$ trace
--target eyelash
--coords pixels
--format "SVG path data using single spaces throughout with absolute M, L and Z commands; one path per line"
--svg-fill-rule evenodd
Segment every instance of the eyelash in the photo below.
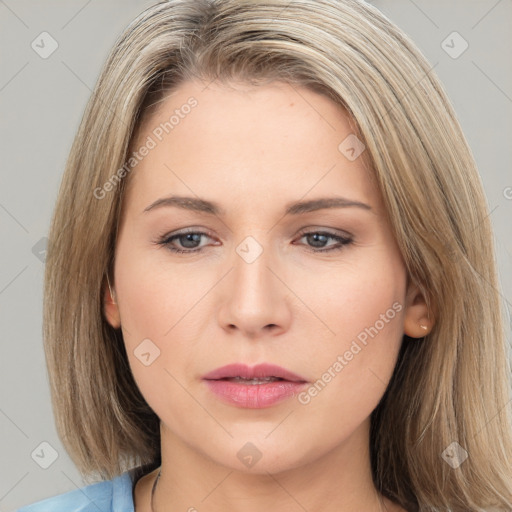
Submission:
M 181 232 L 170 236 L 166 234 L 160 238 L 155 243 L 158 245 L 163 246 L 174 253 L 187 254 L 200 252 L 203 248 L 187 249 L 178 249 L 172 246 L 171 247 L 171 242 L 175 240 L 190 234 L 204 235 L 208 237 L 212 238 L 207 232 L 195 231 L 191 230 L 189 231 Z M 353 242 L 353 238 L 349 236 L 340 236 L 329 232 L 321 231 L 307 231 L 299 233 L 300 238 L 309 235 L 316 235 L 314 234 L 325 236 L 333 239 L 339 242 L 341 246 L 324 249 L 316 249 L 312 248 L 310 252 L 317 253 L 322 253 L 340 251 Z

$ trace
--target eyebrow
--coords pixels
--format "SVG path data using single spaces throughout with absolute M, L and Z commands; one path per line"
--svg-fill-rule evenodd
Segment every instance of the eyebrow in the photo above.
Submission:
M 220 205 L 214 202 L 194 197 L 180 196 L 169 196 L 156 200 L 144 209 L 143 213 L 163 207 L 175 207 L 187 210 L 219 216 L 225 216 L 226 212 Z M 285 215 L 296 215 L 324 209 L 355 207 L 361 208 L 367 210 L 372 210 L 371 206 L 365 203 L 341 197 L 324 197 L 311 200 L 294 202 L 288 203 L 285 207 Z

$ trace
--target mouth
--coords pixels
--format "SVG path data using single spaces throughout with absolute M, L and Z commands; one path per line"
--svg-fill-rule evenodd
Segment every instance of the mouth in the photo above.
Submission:
M 208 389 L 220 400 L 232 406 L 248 409 L 260 409 L 270 407 L 294 396 L 304 389 L 308 384 L 306 379 L 279 366 L 264 363 L 251 368 L 244 364 L 235 363 L 217 369 L 202 377 Z
M 264 363 L 251 367 L 241 363 L 234 363 L 216 369 L 203 376 L 203 380 L 221 380 L 239 383 L 240 384 L 254 385 L 263 384 L 280 381 L 285 381 L 297 383 L 304 383 L 308 381 L 305 378 L 277 365 Z

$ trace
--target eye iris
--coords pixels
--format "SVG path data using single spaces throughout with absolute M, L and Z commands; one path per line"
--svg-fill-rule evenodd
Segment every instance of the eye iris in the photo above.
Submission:
M 327 240 L 328 236 L 320 233 L 313 233 L 315 234 L 307 235 L 307 236 L 309 240 L 314 239 L 315 243 L 319 241 L 318 238 L 320 237 L 324 239 L 322 240 L 320 240 L 321 244 L 319 245 L 312 244 L 316 247 L 323 247 L 325 244 Z
M 193 244 L 200 242 L 201 234 L 195 233 L 188 233 L 179 236 L 180 243 L 185 247 L 188 248 L 194 248 L 197 246 Z M 187 245 L 188 241 L 192 243 L 192 245 Z M 183 240 L 185 240 L 185 243 L 183 243 Z

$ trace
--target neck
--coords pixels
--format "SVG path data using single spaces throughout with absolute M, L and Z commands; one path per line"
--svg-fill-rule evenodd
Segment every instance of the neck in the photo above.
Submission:
M 162 465 L 152 480 L 148 512 L 159 512 L 167 510 L 202 510 L 207 499 L 208 510 L 227 512 L 254 512 L 272 508 L 290 512 L 302 508 L 306 510 L 321 510 L 327 512 L 354 512 L 362 510 L 369 512 L 392 512 L 403 510 L 381 496 L 373 485 L 366 436 L 360 434 L 348 440 L 345 444 L 330 451 L 322 458 L 282 471 L 274 471 L 267 465 L 266 470 L 262 464 L 259 472 L 240 471 L 228 466 L 220 465 L 182 443 L 162 427 Z

